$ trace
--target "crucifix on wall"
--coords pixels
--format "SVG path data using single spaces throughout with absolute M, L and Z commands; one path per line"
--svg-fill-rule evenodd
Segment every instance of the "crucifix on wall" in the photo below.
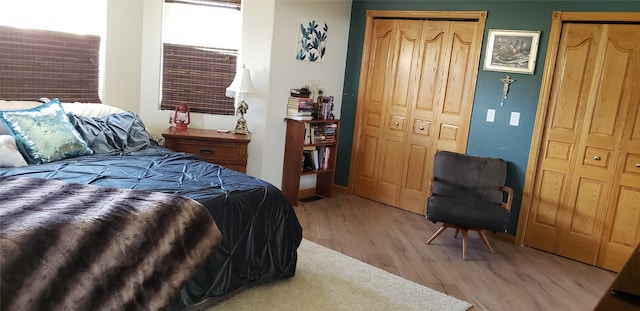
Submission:
M 511 79 L 510 75 L 506 75 L 506 77 L 500 79 L 503 83 L 503 95 L 501 103 L 501 106 L 503 106 L 504 102 L 508 97 L 509 85 L 517 81 L 513 79 Z

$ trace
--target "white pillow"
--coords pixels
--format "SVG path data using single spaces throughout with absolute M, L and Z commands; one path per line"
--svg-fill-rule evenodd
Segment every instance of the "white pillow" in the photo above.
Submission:
M 125 110 L 112 106 L 106 104 L 90 103 L 61 103 L 66 113 L 70 112 L 77 115 L 94 118 L 101 118 L 117 113 L 125 112 Z
M 125 111 L 119 108 L 99 103 L 85 103 L 76 102 L 72 103 L 61 103 L 66 113 L 72 113 L 76 115 L 94 118 L 102 118 L 111 114 L 125 112 Z M 51 100 L 48 98 L 44 97 L 39 100 L 46 103 Z
M 62 103 L 65 112 L 88 117 L 101 118 L 116 113 L 125 112 L 125 110 L 105 104 L 95 103 L 82 103 L 76 102 L 74 103 Z M 33 108 L 41 105 L 45 102 L 49 102 L 49 100 L 43 97 L 44 102 L 36 101 L 12 101 L 0 100 L 0 110 L 20 110 Z
M 43 104 L 43 102 L 37 101 L 14 101 L 0 100 L 0 110 L 19 110 L 30 109 L 38 106 Z
M 25 160 L 17 148 L 14 136 L 10 135 L 0 135 L 0 167 L 15 167 L 28 166 Z

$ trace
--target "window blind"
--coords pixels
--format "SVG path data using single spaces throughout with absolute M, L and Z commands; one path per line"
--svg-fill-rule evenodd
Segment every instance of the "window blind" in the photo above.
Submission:
M 215 41 L 209 44 L 203 42 L 199 45 L 208 45 L 208 47 L 200 46 L 195 42 L 179 42 L 183 39 L 173 39 L 166 40 L 163 44 L 162 95 L 160 106 L 161 110 L 174 110 L 176 105 L 183 103 L 187 104 L 192 112 L 223 115 L 235 115 L 234 99 L 226 97 L 226 89 L 234 79 L 236 71 L 238 50 L 232 45 Z M 164 3 L 184 4 L 213 7 L 217 10 L 222 10 L 223 14 L 229 10 L 240 10 L 240 0 L 165 0 Z M 216 36 L 216 32 L 229 32 L 223 27 L 218 26 L 205 31 L 203 35 L 210 36 Z M 194 32 L 201 31 L 208 25 L 195 26 Z M 190 31 L 184 29 L 180 31 Z
M 234 115 L 234 99 L 225 96 L 226 89 L 232 82 L 236 73 L 237 51 L 165 43 L 163 55 L 163 80 L 161 109 L 172 110 L 180 103 L 186 103 L 190 108 L 191 112 L 196 112 L 229 115 Z
M 0 99 L 11 100 L 37 100 L 42 97 L 57 98 L 64 102 L 86 102 L 97 103 L 101 102 L 99 96 L 99 59 L 100 37 L 95 35 L 80 35 L 62 32 L 16 28 L 7 26 L 0 26 Z

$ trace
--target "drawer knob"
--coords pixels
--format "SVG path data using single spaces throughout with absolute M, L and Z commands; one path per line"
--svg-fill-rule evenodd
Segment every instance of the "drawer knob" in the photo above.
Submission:
M 598 161 L 601 160 L 601 157 L 596 155 L 595 157 L 594 155 L 594 160 Z
M 399 126 L 399 122 L 395 121 L 397 122 L 394 122 L 395 127 L 396 126 Z
M 419 129 L 421 131 L 423 131 L 425 128 L 422 126 L 420 126 Z
M 214 154 L 214 150 L 208 149 L 200 149 L 200 153 L 205 154 Z
M 640 168 L 640 163 L 636 163 L 636 165 L 635 166 L 639 168 Z

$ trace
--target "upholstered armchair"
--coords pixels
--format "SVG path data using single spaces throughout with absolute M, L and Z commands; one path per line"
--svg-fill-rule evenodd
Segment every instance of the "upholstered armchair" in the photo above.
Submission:
M 463 260 L 466 260 L 467 240 L 468 231 L 477 231 L 490 252 L 495 253 L 483 231 L 488 230 L 494 232 L 506 232 L 513 195 L 513 190 L 505 185 L 507 170 L 507 164 L 503 159 L 474 156 L 445 151 L 438 151 L 435 156 L 432 183 L 432 194 L 427 201 L 427 218 L 434 223 L 443 222 L 442 227 L 425 243 L 429 244 L 447 228 L 456 228 L 454 238 L 462 231 L 463 242 Z

